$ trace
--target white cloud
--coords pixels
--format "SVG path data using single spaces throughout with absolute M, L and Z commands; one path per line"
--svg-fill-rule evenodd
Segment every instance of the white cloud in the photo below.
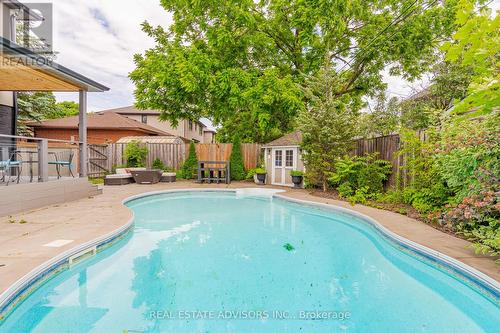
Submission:
M 109 92 L 89 94 L 89 110 L 94 111 L 133 104 L 134 84 L 128 79 L 128 73 L 134 69 L 133 57 L 134 53 L 142 53 L 148 48 L 154 46 L 154 41 L 147 36 L 141 29 L 141 23 L 146 20 L 152 24 L 167 27 L 172 23 L 172 16 L 160 6 L 159 1 L 151 0 L 108 0 L 104 1 L 94 0 L 53 0 L 54 20 L 54 39 L 53 48 L 57 55 L 56 62 L 109 87 Z M 57 100 L 72 100 L 77 101 L 78 97 L 76 93 L 56 93 Z

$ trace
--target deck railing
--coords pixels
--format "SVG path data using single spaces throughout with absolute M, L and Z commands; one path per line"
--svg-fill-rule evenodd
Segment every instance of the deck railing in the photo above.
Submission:
M 71 141 L 8 135 L 0 134 L 0 181 L 7 184 L 14 182 L 14 183 L 30 181 L 46 182 L 52 179 L 58 179 L 62 177 L 76 177 L 87 176 L 81 170 L 79 163 L 82 150 L 87 150 L 83 143 L 79 141 Z

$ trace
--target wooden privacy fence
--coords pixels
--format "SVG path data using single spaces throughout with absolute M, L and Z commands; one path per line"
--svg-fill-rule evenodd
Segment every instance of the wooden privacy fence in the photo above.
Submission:
M 145 167 L 151 168 L 155 159 L 158 158 L 163 162 L 165 166 L 176 170 L 181 167 L 186 157 L 186 148 L 185 144 L 163 143 L 144 143 L 143 145 L 147 147 L 148 153 L 145 163 Z M 124 165 L 126 164 L 125 155 L 125 149 L 128 143 L 113 143 L 108 145 L 110 148 L 110 152 L 109 156 L 111 161 L 111 166 Z
M 94 177 L 101 177 L 107 173 L 111 172 L 112 166 L 126 165 L 125 154 L 126 143 L 111 143 L 113 144 L 97 145 L 95 144 L 89 145 L 89 176 Z M 155 159 L 158 158 L 168 167 L 176 170 L 180 168 L 188 155 L 189 149 L 189 144 L 161 143 L 144 143 L 148 150 L 147 158 L 145 162 L 145 166 L 151 168 Z M 196 144 L 197 160 L 225 161 L 229 160 L 232 150 L 232 144 Z M 241 149 L 244 165 L 247 170 L 257 167 L 261 149 L 261 144 L 242 144 Z
M 232 144 L 227 144 L 221 143 L 219 144 L 196 144 L 196 151 L 198 160 L 209 161 L 229 161 L 232 150 Z M 249 143 L 245 144 L 241 144 L 241 151 L 244 165 L 246 170 L 252 169 L 257 167 L 259 160 L 260 153 L 261 149 L 261 145 L 254 143 Z M 189 149 L 189 145 L 187 145 L 186 150 L 187 152 Z
M 407 175 L 404 168 L 407 158 L 404 154 L 398 154 L 398 152 L 401 148 L 402 142 L 399 134 L 390 135 L 366 139 L 359 139 L 355 141 L 355 146 L 352 152 L 353 155 L 359 156 L 363 156 L 367 154 L 378 153 L 377 159 L 383 159 L 391 162 L 392 166 L 392 172 L 385 184 L 385 188 L 395 187 L 398 185 L 398 181 L 400 179 L 399 186 L 405 187 L 408 182 L 409 175 Z M 417 137 L 422 141 L 427 141 L 427 136 L 424 131 L 417 131 Z

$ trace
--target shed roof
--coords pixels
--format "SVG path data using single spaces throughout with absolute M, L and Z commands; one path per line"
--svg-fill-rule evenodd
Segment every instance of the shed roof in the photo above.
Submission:
M 101 129 L 124 130 L 137 130 L 149 134 L 167 136 L 173 136 L 168 133 L 151 126 L 126 117 L 113 112 L 96 112 L 96 113 L 87 113 L 87 129 Z M 27 126 L 38 128 L 53 128 L 74 129 L 78 129 L 79 120 L 79 116 L 73 116 L 57 119 L 47 120 L 39 122 L 31 122 L 27 123 Z
M 264 145 L 264 147 L 269 147 L 284 146 L 282 147 L 291 146 L 300 146 L 300 145 L 302 141 L 302 133 L 299 131 L 294 131 Z

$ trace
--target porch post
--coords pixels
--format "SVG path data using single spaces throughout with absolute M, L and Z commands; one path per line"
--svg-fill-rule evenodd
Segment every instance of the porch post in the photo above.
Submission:
M 79 172 L 80 177 L 87 177 L 87 162 L 88 158 L 87 145 L 87 92 L 83 90 L 80 90 L 79 95 L 79 142 L 80 140 L 79 147 L 79 160 L 80 174 Z
M 48 140 L 46 139 L 42 139 L 38 141 L 38 180 L 40 182 L 47 182 L 49 177 L 48 160 Z

